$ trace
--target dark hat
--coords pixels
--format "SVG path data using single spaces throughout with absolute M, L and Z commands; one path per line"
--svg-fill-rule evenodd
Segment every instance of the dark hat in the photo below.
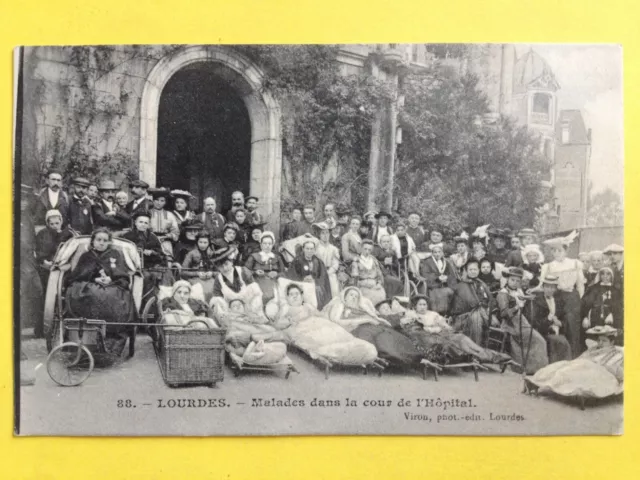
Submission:
M 260 222 L 258 223 L 254 223 L 250 224 L 250 230 L 252 231 L 255 229 L 265 230 L 264 229 L 266 222 Z
M 181 228 L 184 230 L 201 230 L 204 228 L 204 224 L 199 220 L 195 219 L 190 219 L 183 222 L 182 221 Z
M 349 215 L 353 213 L 353 210 L 349 207 L 340 205 L 336 207 L 336 214 L 339 216 L 344 216 Z
M 91 182 L 87 179 L 83 177 L 77 177 L 72 180 L 72 184 L 80 186 L 89 187 L 91 184 Z
M 415 306 L 420 299 L 424 299 L 427 303 L 428 305 L 429 301 L 429 300 L 427 296 L 425 295 L 416 295 L 412 297 L 411 298 L 411 305 Z
M 509 267 L 502 270 L 502 276 L 506 278 L 510 277 L 514 277 L 523 278 L 524 276 L 524 270 L 518 267 Z
M 229 260 L 234 261 L 237 256 L 238 252 L 237 247 L 233 246 L 226 246 L 228 247 L 223 247 L 214 251 L 214 254 L 212 260 L 217 266 L 225 262 L 223 261 Z
M 469 238 L 467 237 L 462 236 L 458 235 L 459 236 L 455 236 L 453 240 L 456 245 L 460 243 L 463 243 L 467 245 L 469 244 Z
M 418 217 L 422 217 L 422 216 L 418 211 L 412 210 L 414 211 L 410 211 L 407 215 L 407 218 L 412 215 L 417 215 Z
M 132 216 L 132 220 L 136 221 L 135 220 L 140 217 L 143 216 L 150 218 L 151 216 L 151 215 L 148 211 L 144 210 L 137 210 Z
M 381 301 L 375 304 L 375 309 L 377 310 L 383 305 L 388 304 L 390 307 L 394 299 L 390 298 L 388 298 L 386 299 Z
M 141 180 L 134 180 L 129 183 L 129 187 L 131 188 L 136 187 L 144 188 L 145 189 L 149 189 L 149 184 Z
M 170 191 L 170 195 L 175 199 L 176 198 L 181 198 L 188 202 L 189 199 L 193 198 L 193 196 L 190 192 L 183 190 L 175 189 Z
M 384 211 L 381 211 L 375 215 L 375 218 L 378 219 L 382 217 L 386 217 L 389 219 L 393 218 L 391 217 L 393 216 L 389 213 Z
M 490 227 L 487 232 L 491 237 L 498 238 L 502 238 L 506 239 L 508 236 L 505 232 L 505 230 L 500 228 Z
M 101 191 L 106 190 L 117 190 L 117 188 L 115 184 L 116 183 L 111 180 L 102 180 L 99 184 L 97 189 Z
M 584 332 L 588 335 L 607 336 L 617 336 L 618 330 L 614 328 L 609 325 L 602 326 L 596 326 L 589 329 Z
M 148 192 L 154 199 L 163 197 L 167 199 L 168 200 L 171 196 L 170 192 L 168 189 L 164 188 L 149 188 Z
M 259 198 L 255 196 L 249 196 L 245 198 L 245 203 L 251 199 L 253 199 L 257 202 L 259 202 Z

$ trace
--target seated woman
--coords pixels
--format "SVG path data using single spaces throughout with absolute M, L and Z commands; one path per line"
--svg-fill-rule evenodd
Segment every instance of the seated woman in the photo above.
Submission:
M 515 361 L 522 366 L 527 374 L 532 374 L 549 363 L 546 340 L 531 325 L 525 314 L 525 308 L 527 300 L 521 288 L 521 283 L 524 273 L 520 267 L 507 267 L 501 274 L 508 279 L 506 287 L 499 291 L 496 298 L 501 322 L 501 328 L 509 333 L 510 347 L 511 354 Z
M 196 247 L 197 241 L 197 232 L 204 230 L 204 224 L 198 220 L 193 220 L 189 219 L 182 222 L 181 227 L 181 232 L 178 241 L 174 247 L 174 260 L 182 265 L 187 254 Z
M 116 249 L 111 247 L 112 237 L 111 232 L 105 228 L 98 228 L 92 233 L 89 250 L 82 254 L 75 268 L 71 271 L 66 280 L 68 286 L 65 294 L 68 310 L 72 318 L 83 318 L 104 320 L 108 323 L 131 323 L 136 321 L 136 310 L 133 297 L 129 289 L 130 283 L 129 274 L 123 253 Z M 132 327 L 107 325 L 105 343 L 107 353 L 117 356 L 121 354 Z
M 227 305 L 234 300 L 240 299 L 251 312 L 258 313 L 262 313 L 263 309 L 262 292 L 258 284 L 254 282 L 249 271 L 243 267 L 234 266 L 235 260 L 236 250 L 232 248 L 228 248 L 219 250 L 217 255 L 213 260 L 218 272 L 214 275 L 213 296 L 210 303 L 217 310 L 224 311 Z
M 455 286 L 457 285 L 457 278 L 452 266 L 444 257 L 444 249 L 442 243 L 430 245 L 431 255 L 420 262 L 418 280 L 422 282 L 426 283 L 428 294 L 433 310 L 440 314 L 445 315 L 448 313 L 450 301 L 453 296 Z
M 618 287 L 613 284 L 614 273 L 612 269 L 608 267 L 603 267 L 597 274 L 594 280 L 594 284 L 587 288 L 585 295 L 581 298 L 581 317 L 583 321 L 582 327 L 585 329 L 595 326 L 611 325 L 620 332 L 623 325 L 623 302 L 622 293 Z M 620 333 L 616 338 L 618 344 L 622 345 Z
M 212 258 L 213 253 L 210 247 L 210 241 L 209 234 L 205 231 L 200 231 L 196 237 L 196 247 L 187 254 L 182 264 L 181 276 L 192 284 L 199 283 L 202 287 L 205 299 L 208 303 L 211 298 L 214 290 L 214 281 L 213 279 L 215 267 Z
M 374 256 L 378 261 L 384 277 L 384 286 L 386 295 L 389 299 L 394 296 L 402 295 L 404 288 L 402 281 L 398 278 L 401 271 L 400 264 L 400 258 L 405 258 L 397 256 L 399 251 L 402 255 L 402 250 L 399 243 L 397 251 L 392 244 L 392 237 L 385 234 L 380 237 L 380 244 L 374 248 Z M 399 225 L 398 230 L 403 232 L 403 227 Z M 406 240 L 411 238 L 405 235 Z
M 74 236 L 67 226 L 63 226 L 62 214 L 56 209 L 47 211 L 45 218 L 46 228 L 37 233 L 35 241 L 35 252 L 39 273 L 43 288 L 46 290 L 50 271 L 54 257 L 59 246 Z
M 265 304 L 275 296 L 275 291 L 277 288 L 277 278 L 284 273 L 284 264 L 281 257 L 272 252 L 275 242 L 275 238 L 272 232 L 266 231 L 261 236 L 260 241 L 261 251 L 251 255 L 246 262 L 245 266 L 251 272 L 256 283 L 260 286 L 263 296 L 263 303 Z
M 544 257 L 542 252 L 537 244 L 527 244 L 522 250 L 524 262 L 522 268 L 526 271 L 522 287 L 524 292 L 539 286 L 542 267 L 544 261 Z
M 364 296 L 368 298 L 374 304 L 378 303 L 386 298 L 384 283 L 384 277 L 378 261 L 373 255 L 373 241 L 365 238 L 362 242 L 362 251 L 354 260 L 351 267 L 351 275 L 355 282 L 355 286 L 359 288 Z
M 400 321 L 403 332 L 415 342 L 426 354 L 428 360 L 440 364 L 460 363 L 474 359 L 480 362 L 501 364 L 513 363 L 509 355 L 497 352 L 481 347 L 462 333 L 455 333 L 453 329 L 441 315 L 434 311 L 428 311 L 428 300 L 426 296 L 417 296 L 412 299 L 413 310 L 408 312 Z
M 245 244 L 241 253 L 240 262 L 241 265 L 244 265 L 248 259 L 253 253 L 257 253 L 261 250 L 260 243 L 260 238 L 263 232 L 265 224 L 253 224 L 250 229 L 250 236 Z
M 236 239 L 235 239 L 239 246 L 239 250 L 242 252 L 245 244 L 247 243 L 250 237 L 251 231 L 252 226 L 248 217 L 247 211 L 241 208 L 236 210 L 233 214 L 234 221 L 238 228 L 236 236 Z
M 274 321 L 274 326 L 281 331 L 274 334 L 254 335 L 252 340 L 279 340 L 294 344 L 295 346 L 304 350 L 314 359 L 319 359 L 329 363 L 333 362 L 345 365 L 358 365 L 362 366 L 374 363 L 378 355 L 376 349 L 371 343 L 357 338 L 339 325 L 325 318 L 313 307 L 304 303 L 303 293 L 300 287 L 291 283 L 286 290 L 287 298 L 287 303 L 282 305 Z
M 485 332 L 490 324 L 490 313 L 493 309 L 494 303 L 493 297 L 487 285 L 478 278 L 479 272 L 479 261 L 472 257 L 465 265 L 463 279 L 456 285 L 450 308 L 450 313 L 454 318 L 453 326 L 455 331 L 462 332 L 477 344 L 483 344 Z
M 216 250 L 229 247 L 233 247 L 239 250 L 239 244 L 237 240 L 238 227 L 235 223 L 231 222 L 224 225 L 223 230 L 223 237 L 214 239 L 212 243 L 212 247 Z
M 488 258 L 483 258 L 480 262 L 480 273 L 477 277 L 486 284 L 490 291 L 493 296 L 501 289 L 500 280 L 496 279 L 494 274 L 495 270 L 494 263 Z
M 604 398 L 623 393 L 623 348 L 614 345 L 614 340 L 618 330 L 608 325 L 590 328 L 587 332 L 588 335 L 597 337 L 597 343 L 593 344 L 593 340 L 588 340 L 592 345 L 576 359 L 569 361 L 561 361 L 553 363 L 539 370 L 532 376 L 528 376 L 525 381 L 527 390 L 536 390 L 540 393 L 553 393 L 562 396 L 588 398 Z
M 415 346 L 410 338 L 393 329 L 390 323 L 378 315 L 372 303 L 355 287 L 346 287 L 340 296 L 332 300 L 323 312 L 331 320 L 350 332 L 353 336 L 367 341 L 375 346 L 379 357 L 394 366 L 399 367 L 417 366 L 425 355 Z
M 163 312 L 163 319 L 162 323 L 167 325 L 184 326 L 197 319 L 199 322 L 194 322 L 188 327 L 199 329 L 214 328 L 218 328 L 216 322 L 210 318 L 210 314 L 208 306 L 200 300 L 191 298 L 191 294 L 192 284 L 185 280 L 180 280 L 175 282 L 172 288 L 172 296 L 161 300 L 161 308 Z
M 331 288 L 329 282 L 329 278 L 324 263 L 315 255 L 316 245 L 314 240 L 307 240 L 303 245 L 302 251 L 293 261 L 289 268 L 288 276 L 291 280 L 311 283 L 315 286 L 318 309 L 322 309 L 331 299 Z

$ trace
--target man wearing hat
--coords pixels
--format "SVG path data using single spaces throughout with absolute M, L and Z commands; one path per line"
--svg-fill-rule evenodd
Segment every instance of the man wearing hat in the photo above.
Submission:
M 385 235 L 391 236 L 394 232 L 393 228 L 389 224 L 391 217 L 389 213 L 382 211 L 375 215 L 377 221 L 375 225 L 373 225 L 371 232 L 371 238 L 374 242 L 374 244 L 379 245 L 381 238 Z
M 149 185 L 145 182 L 141 180 L 135 180 L 130 182 L 129 187 L 133 196 L 133 200 L 127 204 L 126 213 L 132 217 L 139 212 L 148 212 L 152 207 L 152 202 L 147 197 L 147 192 Z
M 64 222 L 68 223 L 68 211 L 69 199 L 67 193 L 62 190 L 62 174 L 54 169 L 48 172 L 45 182 L 46 186 L 40 190 L 35 200 L 34 210 L 33 214 L 35 225 L 45 225 L 45 216 L 47 212 L 54 209 L 60 211 Z
M 119 209 L 115 202 L 115 195 L 117 192 L 116 184 L 111 180 L 104 180 L 99 183 L 98 188 L 100 197 L 92 206 L 92 213 L 95 227 L 105 227 L 112 231 L 123 230 L 130 227 L 131 219 L 127 213 Z
M 76 177 L 72 182 L 74 188 L 74 192 L 70 199 L 68 219 L 70 228 L 74 231 L 81 235 L 87 235 L 91 234 L 93 228 L 93 224 L 91 212 L 93 203 L 86 194 L 86 192 L 90 184 L 89 180 L 83 177 Z
M 549 358 L 549 363 L 565 360 L 569 360 L 573 359 L 570 345 L 564 333 L 563 315 L 560 307 L 561 303 L 556 296 L 559 277 L 552 275 L 548 275 L 541 279 L 541 286 L 534 293 L 534 300 L 526 303 L 525 316 L 531 319 L 531 323 L 534 329 L 540 333 L 547 343 L 547 350 Z
M 535 242 L 536 232 L 531 228 L 522 228 L 518 233 L 518 237 L 520 240 L 520 249 L 510 251 L 506 258 L 505 265 L 507 267 L 522 267 L 525 261 L 524 254 L 524 247 Z
M 505 263 L 510 252 L 510 250 L 506 247 L 507 237 L 503 229 L 495 228 L 489 228 L 488 233 L 492 241 L 488 249 L 488 253 L 494 263 L 499 263 L 503 264 Z

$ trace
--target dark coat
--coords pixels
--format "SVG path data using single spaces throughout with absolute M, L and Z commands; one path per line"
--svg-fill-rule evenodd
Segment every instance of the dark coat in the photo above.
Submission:
M 316 288 L 317 307 L 319 311 L 331 300 L 331 291 L 328 274 L 324 263 L 314 255 L 310 261 L 305 260 L 304 255 L 298 255 L 293 261 L 288 271 L 289 278 L 295 281 L 303 281 L 306 276 L 311 276 L 314 280 Z
M 98 202 L 97 200 L 92 207 L 92 212 L 94 224 L 95 227 L 105 227 L 112 231 L 123 230 L 131 226 L 131 216 L 124 211 L 116 208 L 115 202 L 113 206 L 116 212 L 116 216 L 107 216 L 108 206 L 101 198 Z
M 399 266 L 399 261 L 393 248 L 388 251 L 383 250 L 380 246 L 376 245 L 373 254 L 378 261 L 382 270 L 385 275 L 397 275 L 398 270 Z M 386 264 L 385 261 L 390 258 L 391 260 L 391 264 Z
M 35 225 L 45 225 L 45 220 L 46 212 L 53 209 L 60 211 L 63 220 L 63 224 L 67 224 L 69 220 L 69 197 L 67 193 L 61 190 L 59 193 L 58 203 L 56 206 L 52 206 L 49 199 L 47 188 L 43 188 L 35 199 L 33 211 L 33 216 Z
M 432 256 L 420 261 L 419 274 L 426 279 L 427 288 L 430 290 L 446 287 L 453 289 L 457 286 L 457 277 L 454 270 L 449 262 L 443 258 L 442 261 L 445 267 L 443 275 L 447 275 L 447 280 L 443 283 L 438 278 L 441 274 Z
M 540 292 L 535 294 L 535 298 L 530 302 L 526 302 L 525 306 L 524 315 L 530 322 L 533 328 L 537 330 L 544 338 L 555 333 L 551 328 L 552 324 L 549 320 L 548 317 L 550 313 L 549 307 L 542 292 Z M 563 317 L 561 307 L 561 303 L 556 295 L 554 297 L 556 308 L 555 316 L 562 322 Z M 562 334 L 564 330 L 564 327 L 560 327 L 560 333 Z
M 602 326 L 607 316 L 611 314 L 613 318 L 613 327 L 618 329 L 622 328 L 623 318 L 623 298 L 620 289 L 614 285 L 606 286 L 596 283 L 587 289 L 581 300 L 581 318 L 589 318 L 591 322 L 591 326 Z
M 143 233 L 138 231 L 135 228 L 120 237 L 136 244 L 137 248 L 141 250 L 150 250 L 153 252 L 148 255 L 142 255 L 143 261 L 144 268 L 156 266 L 162 263 L 163 259 L 163 255 L 160 242 L 153 232 L 148 231 Z
M 136 213 L 141 212 L 149 213 L 152 207 L 153 209 L 153 203 L 151 199 L 146 198 L 134 209 L 133 207 L 135 200 L 133 200 L 126 205 L 125 211 L 126 215 L 127 213 L 132 219 Z
M 233 270 L 233 280 L 231 283 L 223 274 L 214 275 L 213 297 L 223 297 L 222 288 L 220 281 L 220 277 L 228 288 L 237 293 L 241 290 L 243 283 L 247 285 L 253 282 L 252 276 L 248 269 L 241 267 L 235 267 Z M 237 273 L 240 268 L 241 274 Z
M 421 248 L 425 241 L 426 232 L 424 231 L 423 227 L 419 226 L 415 229 L 409 226 L 406 227 L 406 232 L 414 241 L 416 248 Z
M 506 267 L 518 267 L 522 268 L 524 264 L 524 261 L 522 257 L 522 253 L 520 249 L 516 250 L 511 250 L 507 256 L 505 264 Z
M 36 248 L 35 250 L 37 263 L 41 265 L 45 260 L 52 261 L 59 246 L 61 244 L 73 237 L 73 235 L 68 228 L 64 228 L 59 232 L 55 232 L 49 228 L 45 228 L 38 232 L 36 236 Z
M 82 235 L 90 235 L 93 229 L 92 212 L 92 206 L 90 201 L 85 198 L 79 198 L 74 195 L 69 199 L 68 222 L 69 227 L 79 234 Z
M 76 266 L 67 278 L 68 285 L 77 282 L 93 282 L 96 278 L 100 276 L 100 271 L 104 270 L 106 276 L 110 277 L 113 284 L 125 289 L 129 288 L 130 279 L 124 256 L 120 251 L 114 248 L 109 248 L 103 252 L 98 252 L 92 249 L 82 254 Z
M 224 229 L 225 221 L 224 217 L 220 214 L 216 213 L 209 215 L 205 212 L 198 214 L 196 218 L 202 222 L 205 230 L 209 233 L 211 240 L 215 239 L 222 238 Z
M 480 280 L 464 280 L 458 283 L 455 287 L 451 303 L 450 311 L 451 315 L 458 315 L 469 312 L 480 306 L 486 307 L 490 313 L 494 307 L 494 301 L 490 291 L 486 284 Z

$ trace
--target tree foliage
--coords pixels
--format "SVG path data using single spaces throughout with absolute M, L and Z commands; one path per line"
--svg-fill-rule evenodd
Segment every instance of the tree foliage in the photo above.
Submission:
M 428 222 L 452 233 L 466 227 L 488 223 L 515 228 L 534 224 L 535 208 L 539 203 L 540 182 L 550 166 L 541 154 L 538 141 L 523 127 L 518 126 L 507 117 L 487 121 L 489 110 L 486 96 L 479 91 L 477 78 L 471 75 L 458 76 L 436 66 L 420 74 L 409 77 L 405 83 L 405 106 L 400 115 L 400 122 L 403 128 L 403 143 L 398 150 L 398 168 L 396 176 L 396 193 L 399 209 L 404 213 L 415 209 L 423 213 Z
M 618 226 L 623 225 L 624 219 L 624 214 L 622 202 L 620 195 L 609 187 L 595 194 L 590 191 L 589 196 L 586 222 L 588 226 Z

